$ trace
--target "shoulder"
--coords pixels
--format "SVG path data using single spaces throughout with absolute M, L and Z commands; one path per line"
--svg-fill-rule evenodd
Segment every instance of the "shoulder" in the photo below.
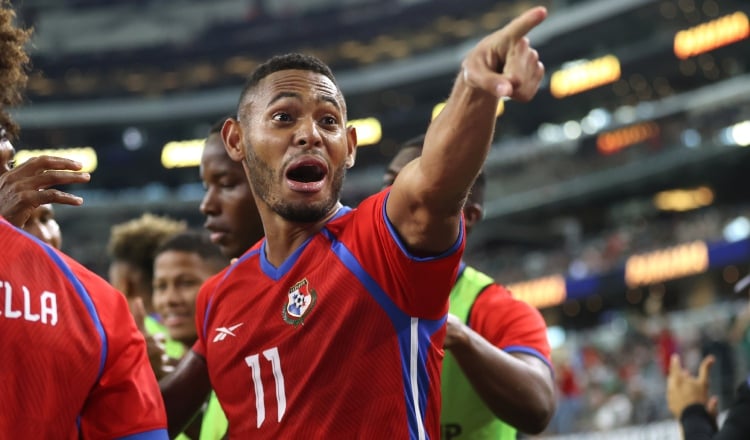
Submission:
M 476 304 L 489 307 L 491 309 L 497 310 L 507 314 L 514 312 L 524 314 L 529 314 L 536 315 L 539 313 L 537 309 L 526 302 L 514 297 L 511 291 L 504 286 L 494 282 L 485 287 L 476 300 Z

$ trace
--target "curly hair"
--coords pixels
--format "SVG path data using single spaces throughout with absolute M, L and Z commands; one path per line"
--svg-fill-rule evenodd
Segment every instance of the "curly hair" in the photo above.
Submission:
M 31 34 L 31 30 L 17 28 L 14 23 L 15 13 L 7 0 L 0 0 L 0 130 L 4 130 L 4 135 L 11 140 L 18 136 L 19 127 L 12 119 L 5 108 L 19 104 L 22 99 L 22 94 L 28 78 L 26 68 L 29 62 L 29 55 L 25 52 L 24 45 Z
M 169 238 L 187 229 L 187 223 L 164 216 L 159 216 L 148 213 L 144 213 L 141 217 L 115 225 L 111 229 L 107 251 L 112 261 L 125 262 L 142 271 L 149 284 L 153 278 L 153 265 L 157 248 Z

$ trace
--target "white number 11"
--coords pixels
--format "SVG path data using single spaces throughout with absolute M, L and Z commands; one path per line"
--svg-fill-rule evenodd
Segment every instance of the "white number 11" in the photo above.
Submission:
M 277 421 L 280 422 L 284 415 L 286 408 L 286 400 L 284 379 L 277 346 L 262 352 L 265 359 L 270 361 L 276 385 L 277 411 Z M 259 429 L 265 419 L 264 387 L 261 381 L 259 355 L 255 354 L 244 358 L 247 365 L 251 368 L 256 401 L 257 423 Z

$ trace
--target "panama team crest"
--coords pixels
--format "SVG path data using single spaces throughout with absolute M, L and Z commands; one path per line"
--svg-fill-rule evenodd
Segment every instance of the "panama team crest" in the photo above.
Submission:
M 305 317 L 312 311 L 317 299 L 317 294 L 315 290 L 309 286 L 308 280 L 305 278 L 297 283 L 289 290 L 287 303 L 283 306 L 282 315 L 284 321 L 295 326 L 302 324 Z

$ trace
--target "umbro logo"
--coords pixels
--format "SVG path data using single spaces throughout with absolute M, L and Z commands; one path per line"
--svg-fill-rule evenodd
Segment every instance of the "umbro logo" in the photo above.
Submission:
M 227 327 L 222 327 L 216 328 L 217 333 L 212 342 L 218 342 L 224 340 L 228 336 L 236 337 L 236 335 L 233 331 L 237 329 L 244 324 L 242 323 Z

